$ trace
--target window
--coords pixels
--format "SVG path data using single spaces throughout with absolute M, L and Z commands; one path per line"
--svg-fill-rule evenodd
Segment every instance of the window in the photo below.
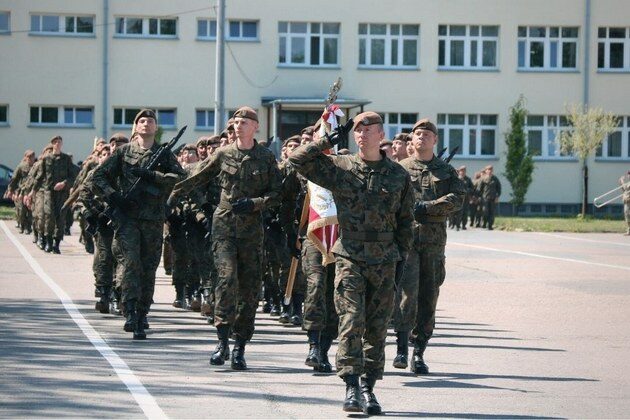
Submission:
M 226 40 L 258 40 L 258 22 L 254 21 L 240 21 L 230 20 L 228 26 L 226 29 Z
M 116 34 L 120 36 L 131 37 L 147 37 L 170 38 L 177 38 L 177 19 L 173 18 L 152 18 L 130 17 L 116 17 Z
M 602 70 L 617 71 L 630 71 L 630 28 L 623 28 L 609 27 L 611 28 L 600 27 L 598 30 L 598 69 Z
M 5 11 L 0 11 L 0 34 L 7 33 L 11 32 L 10 31 L 10 13 Z
M 528 115 L 526 122 L 525 131 L 527 136 L 528 150 L 532 156 L 542 158 L 571 158 L 571 156 L 560 151 L 559 136 L 561 132 L 568 130 L 569 124 L 565 116 L 549 115 L 545 116 L 541 115 Z
M 496 156 L 496 147 L 497 115 L 477 114 L 438 114 L 438 151 L 447 146 L 449 153 L 459 147 L 455 155 L 459 157 L 485 156 Z
M 56 106 L 30 106 L 30 125 L 49 125 L 73 127 L 93 127 L 93 117 L 94 111 L 93 107 Z
M 439 53 L 438 62 L 439 68 L 488 69 L 497 69 L 497 63 L 498 35 L 499 26 L 453 25 L 439 25 L 438 31 L 439 47 Z
M 397 134 L 401 132 L 409 133 L 418 119 L 418 113 L 380 113 L 381 116 L 384 122 L 384 129 L 386 138 L 392 139 Z
M 558 71 L 561 70 L 577 70 L 577 64 L 578 27 L 556 27 L 518 26 L 518 69 Z
M 596 156 L 601 158 L 614 160 L 615 159 L 626 159 L 630 158 L 630 117 L 619 117 L 619 122 L 618 129 L 610 135 L 604 141 L 597 151 Z
M 208 109 L 196 109 L 196 121 L 195 128 L 202 130 L 214 130 L 214 124 L 215 114 L 214 110 Z
M 119 127 L 132 127 L 134 119 L 140 110 L 140 108 L 114 108 L 113 119 L 114 117 L 113 125 Z M 164 108 L 162 109 L 154 109 L 157 115 L 159 125 L 164 128 L 172 128 L 176 127 L 176 108 Z
M 8 125 L 8 105 L 0 105 L 0 126 L 4 125 Z
M 31 33 L 44 34 L 82 35 L 90 35 L 94 34 L 94 16 L 71 16 L 49 15 L 31 14 Z
M 205 39 L 216 40 L 216 36 L 217 28 L 216 20 L 204 19 L 199 19 L 197 22 L 197 37 L 200 39 Z
M 315 23 L 293 22 L 279 22 L 278 26 L 279 38 L 279 64 L 287 66 L 306 66 L 329 67 L 337 67 L 339 62 L 339 41 L 340 23 Z
M 381 24 L 364 24 L 359 24 L 359 66 L 372 67 L 388 67 L 413 68 L 418 67 L 419 25 Z

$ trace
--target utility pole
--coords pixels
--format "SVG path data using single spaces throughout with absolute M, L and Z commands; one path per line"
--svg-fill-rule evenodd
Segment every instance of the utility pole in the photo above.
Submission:
M 215 133 L 220 133 L 224 128 L 224 123 L 225 107 L 224 103 L 225 81 L 224 71 L 225 71 L 224 45 L 225 39 L 225 0 L 217 0 L 217 22 L 216 45 L 216 58 L 215 81 L 215 112 L 214 121 Z

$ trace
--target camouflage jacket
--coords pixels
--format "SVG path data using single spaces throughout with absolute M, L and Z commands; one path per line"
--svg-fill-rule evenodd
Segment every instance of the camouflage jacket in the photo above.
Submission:
M 273 154 L 266 148 L 254 143 L 254 147 L 248 150 L 239 150 L 236 142 L 220 148 L 199 166 L 199 170 L 190 177 L 176 185 L 174 195 L 185 194 L 200 186 L 206 185 L 216 178 L 221 189 L 220 199 L 213 216 L 212 233 L 213 239 L 232 238 L 249 238 L 256 237 L 261 240 L 263 236 L 261 212 L 269 208 L 277 207 L 280 202 L 281 186 L 281 176 Z M 250 213 L 238 214 L 233 214 L 231 210 L 231 204 L 241 198 L 250 198 L 254 204 L 254 211 Z
M 442 247 L 446 244 L 446 217 L 451 214 L 461 209 L 466 192 L 466 187 L 463 181 L 459 179 L 456 171 L 451 165 L 434 156 L 430 162 L 424 162 L 412 156 L 399 163 L 406 169 L 410 176 L 416 202 L 424 202 L 427 207 L 427 214 L 426 223 L 414 222 L 413 233 L 416 247 L 430 244 Z
M 481 178 L 479 185 L 480 194 L 483 199 L 487 201 L 493 201 L 497 199 L 501 194 L 501 184 L 498 178 L 494 174 L 490 177 L 486 176 Z
M 347 155 L 337 156 L 325 155 L 323 151 L 332 147 L 326 138 L 317 142 L 304 145 L 294 150 L 289 158 L 289 162 L 307 179 L 322 187 L 331 191 L 336 205 L 340 231 L 340 236 L 332 249 L 333 253 L 370 264 L 378 264 L 397 261 L 407 254 L 412 244 L 412 229 L 413 217 L 412 212 L 413 198 L 409 176 L 400 165 L 382 155 L 382 161 L 367 163 L 357 155 Z
M 626 204 L 630 204 L 630 174 L 626 174 L 619 179 L 619 183 L 622 187 L 623 195 L 623 202 Z
M 306 181 L 295 169 L 289 162 L 285 161 L 279 164 L 279 168 L 282 174 L 282 196 L 280 208 L 278 210 L 278 219 L 283 230 L 286 234 L 290 233 L 297 233 L 297 230 L 306 192 Z
M 35 187 L 35 181 L 39 174 L 42 170 L 43 158 L 39 158 L 33 165 L 24 183 L 23 189 L 25 194 L 38 191 Z
M 466 192 L 466 199 L 469 200 L 472 196 L 474 193 L 475 187 L 470 177 L 466 176 L 460 180 L 462 180 L 465 186 Z
M 68 154 L 62 153 L 58 154 L 50 153 L 43 158 L 39 171 L 35 174 L 34 185 L 34 189 L 38 190 L 41 189 L 53 191 L 55 184 L 59 182 L 65 181 L 65 186 L 64 191 L 69 191 L 76 175 L 76 166 L 72 163 L 72 159 Z
M 12 177 L 8 185 L 8 190 L 14 193 L 21 194 L 24 187 L 28 178 L 29 173 L 32 167 L 27 161 L 21 161 L 15 169 Z
M 135 167 L 144 167 L 160 146 L 156 143 L 149 149 L 144 149 L 135 141 L 116 149 L 112 155 L 102 164 L 95 169 L 91 186 L 94 193 L 107 200 L 114 192 L 118 191 L 124 196 L 137 179 L 130 171 Z M 126 212 L 127 216 L 135 219 L 148 220 L 165 220 L 166 201 L 174 184 L 185 173 L 172 153 L 168 153 L 156 169 L 156 177 L 154 181 L 145 183 L 145 187 L 139 189 L 137 195 L 134 199 L 136 204 L 133 209 Z
M 98 161 L 92 158 L 82 166 L 78 174 L 72 187 L 74 189 L 78 188 L 85 180 L 88 174 L 93 171 L 94 167 L 98 166 Z
M 81 190 L 78 196 L 77 200 L 83 208 L 84 214 L 86 217 L 91 215 L 95 216 L 104 210 L 104 202 L 96 197 L 93 191 L 93 176 L 98 163 L 85 173 L 81 185 Z

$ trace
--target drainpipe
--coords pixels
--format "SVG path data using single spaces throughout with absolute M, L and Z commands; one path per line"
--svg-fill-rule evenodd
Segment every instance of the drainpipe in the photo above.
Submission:
M 102 124 L 101 137 L 105 138 L 107 137 L 108 117 L 108 83 L 109 61 L 108 39 L 109 29 L 109 0 L 103 0 L 103 39 L 102 70 L 103 74 L 102 89 Z
M 584 63 L 583 94 L 583 102 L 585 106 L 589 106 L 589 96 L 590 68 L 590 52 L 591 22 L 591 0 L 585 0 L 585 9 L 584 32 Z

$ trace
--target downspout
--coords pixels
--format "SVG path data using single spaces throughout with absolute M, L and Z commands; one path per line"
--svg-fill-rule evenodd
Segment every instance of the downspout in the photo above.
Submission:
M 590 47 L 591 27 L 590 29 L 591 21 L 591 0 L 585 0 L 585 10 L 584 33 L 584 65 L 583 72 L 584 70 L 583 87 L 583 104 L 588 107 L 590 98 L 589 99 L 590 67 Z
M 108 117 L 108 83 L 109 61 L 108 39 L 109 29 L 109 0 L 103 0 L 103 52 L 102 57 L 103 61 L 102 66 L 103 77 L 102 86 L 102 124 L 101 137 L 105 138 L 107 137 Z

